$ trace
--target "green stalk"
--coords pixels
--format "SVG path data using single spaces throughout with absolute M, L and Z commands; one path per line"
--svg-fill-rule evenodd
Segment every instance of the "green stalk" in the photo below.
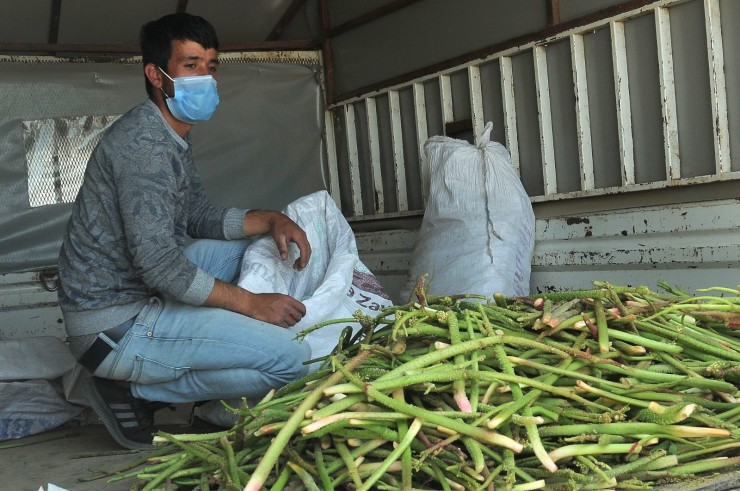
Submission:
M 608 334 L 610 338 L 615 339 L 633 344 L 640 345 L 655 351 L 673 353 L 680 353 L 684 350 L 682 347 L 675 344 L 658 341 L 642 336 L 615 329 L 608 329 Z M 639 323 L 639 321 L 635 321 L 635 325 Z
M 467 341 L 438 350 L 416 358 L 402 365 L 395 368 L 386 374 L 378 378 L 376 382 L 403 375 L 409 371 L 423 369 L 447 359 L 454 358 L 454 355 L 468 353 L 477 349 L 483 349 L 496 344 L 510 344 L 519 346 L 536 347 L 541 349 L 546 352 L 559 355 L 563 358 L 567 358 L 567 353 L 563 350 L 546 345 L 529 339 L 504 335 L 502 336 L 493 336 Z
M 300 466 L 296 464 L 291 461 L 288 461 L 287 464 L 299 477 L 308 491 L 320 491 L 322 490 L 318 487 L 310 474 Z
M 576 455 L 574 459 L 582 465 L 586 467 L 597 476 L 604 482 L 611 482 L 611 477 L 607 475 L 607 474 L 599 465 L 595 464 L 593 460 L 585 457 L 582 455 Z
M 466 394 L 466 384 L 464 379 L 457 379 L 453 381 L 453 396 L 460 410 L 464 412 L 472 412 L 472 406 Z M 447 311 L 445 317 L 450 333 L 450 340 L 452 345 L 458 344 L 462 342 L 456 313 L 452 311 Z M 454 361 L 457 366 L 464 364 L 465 358 L 462 353 L 454 356 Z
M 631 474 L 657 460 L 666 456 L 666 450 L 662 449 L 658 449 L 645 456 L 641 457 L 631 462 L 613 467 L 605 472 L 610 477 L 614 477 L 626 474 Z
M 347 420 L 386 421 L 395 421 L 407 419 L 406 415 L 393 412 L 374 412 L 349 412 L 339 413 L 316 420 L 302 427 L 300 432 L 304 435 L 309 435 L 315 431 L 335 422 Z
M 711 458 L 693 462 L 681 465 L 660 471 L 648 471 L 647 474 L 652 477 L 679 476 L 692 476 L 701 473 L 736 466 L 740 463 L 740 457 L 720 457 L 716 458 Z
M 525 366 L 537 369 L 542 373 L 551 373 L 566 377 L 573 380 L 581 379 L 590 381 L 596 383 L 604 383 L 602 384 L 618 387 L 623 387 L 623 385 L 616 382 L 609 381 L 602 378 L 590 375 L 572 370 L 564 369 L 560 367 L 551 366 L 525 359 L 509 355 L 508 360 L 515 365 Z
M 470 398 L 471 404 L 471 412 L 478 412 L 478 405 L 480 398 L 480 385 L 478 379 L 471 381 L 471 388 L 470 390 L 471 394 Z M 473 340 L 477 337 L 474 332 L 471 316 L 469 310 L 465 310 L 465 318 L 468 334 L 470 339 Z M 472 358 L 473 362 L 471 366 L 471 370 L 477 371 L 479 367 L 477 359 L 480 354 L 477 350 L 472 353 Z
M 402 470 L 402 484 L 404 489 L 410 489 L 412 485 L 412 474 L 413 470 L 412 465 L 412 456 L 410 446 L 405 449 L 401 456 Z M 398 432 L 398 437 L 403 441 L 409 430 L 408 422 L 405 420 L 399 420 L 397 424 Z M 393 398 L 401 402 L 405 402 L 403 389 L 397 389 L 393 391 Z
M 676 383 L 676 385 L 688 388 L 700 388 L 708 390 L 714 390 L 731 394 L 737 393 L 737 389 L 733 384 L 720 380 L 708 379 L 701 377 L 690 377 L 682 375 L 670 374 L 651 371 L 633 367 L 627 367 L 622 365 L 606 364 L 596 364 L 595 368 L 646 381 L 660 383 Z
M 344 463 L 350 478 L 356 487 L 362 487 L 363 483 L 360 477 L 354 460 L 345 444 L 334 438 L 334 447 Z
M 530 444 L 535 454 L 544 467 L 551 472 L 555 472 L 557 467 L 542 444 L 536 424 L 530 423 L 525 425 Z M 494 349 L 502 369 L 506 373 L 510 375 L 514 375 L 514 370 L 507 358 L 506 352 L 501 345 L 496 345 Z M 523 395 L 521 388 L 519 384 L 514 383 L 509 385 L 515 399 L 521 399 Z M 522 408 L 522 412 L 525 417 L 532 417 L 532 412 L 530 407 L 527 405 Z
M 601 298 L 594 298 L 594 308 L 595 312 L 598 337 L 599 351 L 602 353 L 608 353 L 610 350 L 609 335 L 603 303 Z
M 651 330 L 656 333 L 665 336 L 681 343 L 686 346 L 696 349 L 716 357 L 721 360 L 728 359 L 734 361 L 740 361 L 740 354 L 721 347 L 715 346 L 702 340 L 673 331 L 669 329 L 644 320 L 638 320 L 634 323 L 639 327 Z
M 158 473 L 157 477 L 151 480 L 141 491 L 150 491 L 155 489 L 158 485 L 177 471 L 181 469 L 189 460 L 183 456 L 183 458 L 177 459 L 172 462 L 164 471 Z
M 319 443 L 314 445 L 314 455 L 316 462 L 316 466 L 317 472 L 321 481 L 324 491 L 335 491 L 331 481 L 330 477 L 327 471 L 323 456 L 323 452 Z
M 270 489 L 270 491 L 282 491 L 287 484 L 289 480 L 292 473 L 291 467 L 286 465 L 281 472 L 278 477 L 276 481 Z M 201 487 L 203 486 L 201 483 Z
M 276 436 L 255 470 L 251 478 L 245 487 L 243 491 L 259 491 L 264 484 L 271 470 L 274 466 L 291 437 L 303 420 L 305 412 L 316 404 L 321 399 L 323 391 L 326 387 L 336 384 L 342 377 L 343 372 L 337 371 L 328 377 L 307 395 Z M 372 354 L 373 349 L 369 348 L 362 351 L 347 363 L 346 369 L 350 371 L 355 369 Z
M 379 439 L 371 440 L 365 442 L 357 448 L 350 450 L 350 455 L 353 460 L 366 455 L 372 452 L 378 448 L 386 444 L 388 440 Z M 340 470 L 345 463 L 340 459 L 337 459 L 327 465 L 327 472 L 330 476 Z
M 396 461 L 399 457 L 410 445 L 422 426 L 422 421 L 418 419 L 414 419 L 407 432 L 403 438 L 390 454 L 383 462 L 381 466 L 376 469 L 371 476 L 366 479 L 363 485 L 358 488 L 358 491 L 366 491 L 372 488 L 379 478 L 384 475 L 392 463 Z
M 627 454 L 635 451 L 635 445 L 632 443 L 624 444 L 576 444 L 563 446 L 551 451 L 549 455 L 553 462 L 566 458 L 578 455 L 618 454 Z
M 482 380 L 495 381 L 503 381 L 511 383 L 516 383 L 538 389 L 564 398 L 573 400 L 581 404 L 595 408 L 601 411 L 611 412 L 610 408 L 586 399 L 576 394 L 570 390 L 551 386 L 546 383 L 541 382 L 537 380 L 519 376 L 513 376 L 503 373 L 486 372 L 481 371 L 476 373 L 467 372 L 466 376 L 470 378 L 476 377 Z
M 469 436 L 485 443 L 507 447 L 519 453 L 524 446 L 514 440 L 493 432 L 469 425 L 462 421 L 439 415 L 434 412 L 421 408 L 397 401 L 374 388 L 372 384 L 365 383 L 344 367 L 337 366 L 343 375 L 363 389 L 368 397 L 375 400 L 393 410 L 424 421 L 447 428 L 453 431 Z
M 220 438 L 220 443 L 225 450 L 227 459 L 227 465 L 223 469 L 224 476 L 228 476 L 234 485 L 238 488 L 242 488 L 241 480 L 238 472 L 233 449 L 231 443 L 225 435 Z
M 662 425 L 651 423 L 619 422 L 604 424 L 594 424 L 552 425 L 539 429 L 542 437 L 570 436 L 584 434 L 630 435 L 661 434 L 682 438 L 728 437 L 730 432 L 723 429 L 707 428 L 677 425 Z

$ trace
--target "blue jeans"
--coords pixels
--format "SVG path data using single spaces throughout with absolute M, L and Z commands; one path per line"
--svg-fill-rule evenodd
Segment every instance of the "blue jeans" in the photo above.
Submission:
M 134 324 L 96 370 L 94 375 L 104 378 L 130 381 L 133 395 L 147 400 L 174 403 L 184 403 L 215 399 L 230 399 L 247 397 L 251 400 L 260 399 L 271 389 L 280 387 L 306 374 L 309 369 L 302 363 L 310 358 L 308 343 L 296 341 L 294 332 L 223 309 L 189 305 L 164 297 L 152 297 L 147 305 L 138 315 Z M 186 254 L 191 261 L 223 281 L 236 282 L 241 268 L 242 257 L 249 241 L 198 240 L 186 248 Z

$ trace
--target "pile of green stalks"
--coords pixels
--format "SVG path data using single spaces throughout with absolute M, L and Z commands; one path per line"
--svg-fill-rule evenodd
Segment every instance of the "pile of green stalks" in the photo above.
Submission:
M 362 329 L 341 339 L 334 353 L 319 362 L 322 367 L 307 377 L 270 394 L 255 407 L 230 408 L 238 414 L 238 423 L 227 431 L 202 435 L 157 435 L 163 447 L 145 455 L 112 480 L 137 477 L 138 489 L 311 490 L 530 490 L 643 489 L 731 469 L 740 463 L 740 405 L 735 398 L 740 378 L 740 290 L 709 288 L 695 296 L 661 283 L 659 294 L 644 287 L 619 287 L 597 282 L 593 290 L 560 292 L 526 297 L 428 296 L 421 280 L 412 303 L 383 310 L 375 318 L 359 315 L 330 323 L 361 323 Z

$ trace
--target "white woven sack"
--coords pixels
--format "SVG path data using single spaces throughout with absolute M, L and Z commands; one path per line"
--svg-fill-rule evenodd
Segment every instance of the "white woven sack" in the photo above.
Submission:
M 248 246 L 242 264 L 238 285 L 254 293 L 275 292 L 290 295 L 303 303 L 306 308 L 306 315 L 290 329 L 297 333 L 324 321 L 342 318 L 350 318 L 358 310 L 365 315 L 376 316 L 382 308 L 393 304 L 388 295 L 372 273 L 360 260 L 353 231 L 327 191 L 319 191 L 297 199 L 282 211 L 303 228 L 307 235 L 312 251 L 308 266 L 301 271 L 295 270 L 292 266 L 298 254 L 298 248 L 292 243 L 287 261 L 281 261 L 277 247 L 272 237 L 262 237 Z M 310 345 L 313 358 L 324 357 L 336 347 L 343 329 L 349 325 L 357 332 L 360 323 L 343 323 L 325 327 L 307 334 L 306 340 Z M 311 368 L 318 368 L 315 363 Z
M 512 296 L 528 294 L 532 255 L 534 247 L 534 215 L 530 200 L 512 165 L 509 151 L 499 143 L 490 141 L 492 125 L 489 121 L 476 146 L 462 140 L 439 136 L 428 138 L 424 148 L 431 175 L 429 195 L 417 243 L 411 258 L 407 284 L 401 293 L 404 299 L 410 295 L 419 277 L 428 273 L 427 284 L 429 293 L 438 295 L 461 294 L 481 294 L 490 296 L 497 292 Z

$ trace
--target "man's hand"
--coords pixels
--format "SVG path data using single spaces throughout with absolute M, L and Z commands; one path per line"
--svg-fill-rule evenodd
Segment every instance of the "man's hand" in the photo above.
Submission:
M 291 327 L 300 321 L 306 313 L 306 308 L 302 303 L 287 295 L 276 293 L 264 293 L 260 294 L 252 294 L 251 305 L 249 309 L 250 313 L 250 317 L 283 327 Z
M 311 248 L 305 232 L 292 220 L 281 212 L 274 211 L 254 210 L 249 210 L 245 216 L 244 221 L 244 231 L 247 236 L 259 235 L 269 233 L 272 235 L 277 245 L 282 260 L 288 260 L 289 242 L 295 243 L 299 250 L 299 256 L 294 263 L 293 267 L 301 271 L 308 263 L 311 253 Z
M 214 287 L 204 305 L 218 307 L 233 311 L 261 321 L 283 327 L 291 327 L 301 320 L 306 312 L 305 306 L 297 300 L 287 295 L 276 293 L 266 293 L 256 294 L 243 289 L 236 285 L 216 280 Z

